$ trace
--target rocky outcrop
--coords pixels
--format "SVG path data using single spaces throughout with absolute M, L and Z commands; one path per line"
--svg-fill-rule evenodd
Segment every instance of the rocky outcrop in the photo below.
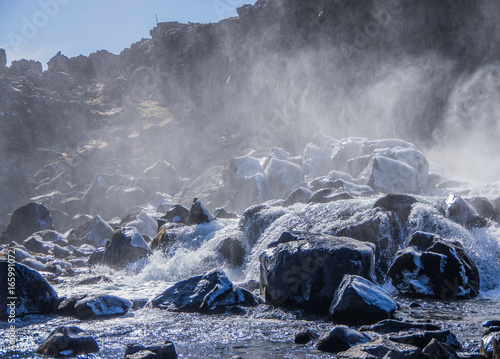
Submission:
M 50 314 L 55 313 L 59 302 L 57 294 L 50 284 L 36 271 L 22 264 L 18 263 L 14 264 L 5 260 L 0 260 L 0 280 L 3 289 L 0 298 L 0 308 L 4 308 L 0 312 L 0 320 L 5 321 L 11 316 L 11 318 L 18 318 L 30 314 Z M 15 278 L 15 282 L 13 286 L 6 284 L 13 283 L 7 278 Z M 15 276 L 10 274 L 15 272 Z M 9 298 L 17 298 L 14 300 Z
M 125 227 L 116 230 L 111 239 L 107 244 L 102 257 L 102 262 L 112 267 L 121 268 L 140 259 L 145 258 L 152 253 L 150 248 L 136 228 L 132 227 Z
M 317 312 L 327 312 L 338 288 L 345 274 L 355 274 L 372 279 L 374 275 L 374 246 L 368 243 L 358 241 L 352 238 L 332 236 L 306 232 L 285 232 L 277 242 L 277 246 L 267 249 L 260 257 L 260 280 L 266 300 L 274 305 L 298 307 Z
M 52 218 L 47 207 L 41 203 L 31 203 L 19 208 L 13 213 L 9 224 L 0 237 L 0 243 L 9 243 L 13 241 L 19 243 L 25 240 L 27 237 L 36 232 L 49 229 L 50 230 L 54 229 L 52 222 Z
M 84 355 L 97 352 L 99 351 L 99 347 L 96 341 L 88 333 L 75 326 L 70 327 L 60 327 L 54 330 L 44 342 L 39 347 L 36 351 L 36 353 L 51 357 L 58 358 L 56 357 L 71 356 Z
M 422 232 L 415 232 L 411 238 L 406 248 L 400 252 L 389 269 L 388 274 L 394 286 L 403 294 L 411 296 L 429 296 L 444 300 L 455 298 L 472 298 L 478 295 L 480 282 L 478 270 L 459 242 L 448 242 L 433 234 Z

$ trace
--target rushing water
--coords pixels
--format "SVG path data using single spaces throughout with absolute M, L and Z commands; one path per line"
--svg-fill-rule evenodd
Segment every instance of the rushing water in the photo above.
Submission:
M 128 343 L 150 344 L 166 340 L 173 341 L 180 358 L 230 358 L 236 354 L 246 358 L 327 358 L 331 356 L 314 349 L 314 343 L 303 346 L 293 343 L 296 332 L 311 329 L 321 335 L 327 333 L 334 325 L 328 322 L 326 316 L 311 316 L 299 311 L 287 311 L 263 305 L 247 309 L 240 315 L 217 314 L 213 315 L 174 313 L 151 308 L 147 304 L 144 308 L 129 312 L 126 316 L 102 320 L 82 321 L 73 318 L 53 316 L 29 316 L 17 319 L 17 339 L 15 348 L 7 346 L 5 323 L 0 329 L 0 353 L 3 357 L 18 358 L 36 358 L 33 352 L 52 330 L 61 325 L 76 325 L 94 337 L 99 344 L 100 353 L 85 356 L 91 358 L 121 358 Z M 282 211 L 279 218 L 268 227 L 252 247 L 243 266 L 235 269 L 224 265 L 216 253 L 216 247 L 224 237 L 238 230 L 238 220 L 221 220 L 199 226 L 185 227 L 174 250 L 164 253 L 157 251 L 150 258 L 135 263 L 120 271 L 115 271 L 102 265 L 90 270 L 83 267 L 78 275 L 53 285 L 60 297 L 82 294 L 112 294 L 132 300 L 150 300 L 173 283 L 216 267 L 223 269 L 234 283 L 247 283 L 251 280 L 258 280 L 258 255 L 284 228 L 324 231 L 371 208 L 376 198 L 365 198 L 319 205 L 297 205 L 285 210 L 280 207 L 269 211 Z M 446 238 L 461 241 L 480 271 L 481 281 L 481 295 L 473 300 L 445 302 L 424 299 L 414 300 L 398 297 L 393 287 L 386 283 L 384 287 L 397 297 L 400 306 L 395 316 L 407 320 L 428 321 L 440 324 L 457 335 L 467 351 L 478 351 L 483 321 L 500 317 L 500 229 L 496 223 L 469 231 L 442 216 L 435 205 L 445 197 L 434 195 L 418 198 L 419 202 L 414 207 L 400 239 L 402 246 L 414 230 L 434 231 Z M 90 285 L 77 285 L 80 280 L 99 275 L 111 279 Z M 489 193 L 492 199 L 498 193 Z

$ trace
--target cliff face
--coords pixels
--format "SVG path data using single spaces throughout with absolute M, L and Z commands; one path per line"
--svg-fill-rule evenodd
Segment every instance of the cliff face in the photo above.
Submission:
M 39 181 L 52 176 L 77 158 L 86 158 L 85 163 L 71 168 L 86 167 L 72 175 L 68 191 L 83 191 L 97 169 L 110 168 L 134 175 L 161 158 L 175 165 L 183 176 L 189 177 L 246 150 L 278 145 L 294 152 L 319 131 L 339 138 L 348 135 L 399 137 L 424 145 L 436 143 L 436 132 L 441 130 L 450 94 L 458 79 L 499 58 L 499 28 L 493 14 L 496 6 L 493 1 L 327 0 L 260 0 L 237 10 L 240 16 L 211 24 L 160 23 L 151 31 L 151 39 L 143 39 L 116 55 L 103 51 L 70 59 L 59 53 L 52 58 L 44 72 L 38 62 L 21 60 L 6 69 L 4 56 L 0 52 L 1 189 L 2 217 L 29 198 L 41 193 Z

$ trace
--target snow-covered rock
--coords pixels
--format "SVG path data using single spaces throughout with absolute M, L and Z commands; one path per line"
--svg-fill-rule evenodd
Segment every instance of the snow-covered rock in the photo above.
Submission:
M 152 253 L 152 252 L 145 240 L 135 227 L 123 227 L 115 231 L 103 254 L 103 263 L 113 267 L 122 268 L 131 263 L 146 257 Z
M 296 164 L 286 160 L 275 158 L 271 158 L 265 170 L 269 183 L 274 192 L 276 192 L 281 199 L 286 196 L 294 186 L 300 182 L 302 175 L 300 166 Z
M 345 275 L 336 293 L 329 310 L 329 318 L 335 322 L 339 322 L 345 324 L 367 324 L 390 318 L 398 306 L 395 300 L 384 290 L 365 278 L 355 275 Z
M 303 156 L 303 163 L 305 170 L 305 180 L 311 180 L 318 177 L 326 175 L 330 170 L 332 166 L 331 164 L 330 155 L 332 147 L 337 141 L 332 138 L 322 134 L 318 134 L 306 145 Z
M 112 236 L 114 232 L 113 228 L 108 224 L 98 215 L 91 220 L 87 222 L 78 228 L 73 230 L 69 233 L 67 238 L 69 243 L 75 246 L 78 246 L 84 244 L 88 244 L 92 245 L 96 247 L 100 247 L 104 245 Z

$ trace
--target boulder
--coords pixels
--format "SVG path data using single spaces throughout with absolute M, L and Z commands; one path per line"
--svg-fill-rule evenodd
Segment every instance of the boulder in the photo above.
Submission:
M 423 350 L 423 354 L 427 356 L 427 359 L 439 359 L 443 358 L 452 359 L 460 359 L 456 352 L 454 348 L 440 341 L 435 338 L 433 338 L 429 343 Z
M 126 299 L 111 295 L 93 295 L 89 296 L 86 295 L 78 297 L 73 297 L 65 299 L 59 304 L 58 310 L 58 314 L 72 316 L 82 320 L 92 320 L 98 318 L 117 316 L 125 315 L 132 306 L 132 302 Z
M 224 208 L 216 208 L 216 209 L 214 212 L 214 217 L 217 219 L 234 219 L 238 218 L 238 215 L 234 214 L 236 213 L 229 212 Z
M 108 242 L 103 254 L 103 263 L 115 268 L 122 268 L 135 261 L 145 258 L 152 253 L 152 252 L 145 240 L 135 227 L 124 227 L 116 230 L 113 235 L 110 242 Z
M 49 336 L 40 346 L 35 353 L 50 357 L 59 357 L 83 355 L 98 352 L 99 348 L 97 342 L 86 332 L 75 326 L 69 327 L 59 327 L 52 332 Z
M 472 198 L 467 198 L 465 199 L 468 204 L 472 206 L 472 207 L 480 217 L 487 219 L 496 220 L 498 214 L 492 202 L 491 202 L 485 197 L 474 197 Z
M 11 261 L 4 260 L 0 260 L 0 283 L 2 283 L 2 290 L 0 294 L 0 308 L 4 308 L 0 312 L 0 320 L 5 321 L 11 316 L 18 318 L 30 314 L 50 314 L 56 311 L 58 303 L 58 297 L 56 292 L 44 278 L 36 271 L 22 264 Z M 15 300 L 9 299 L 13 297 L 17 298 Z M 15 281 L 10 279 L 15 277 Z
M 331 165 L 330 155 L 332 147 L 337 141 L 337 140 L 322 134 L 317 134 L 306 146 L 304 151 L 303 158 L 305 177 L 306 180 L 310 180 L 327 174 L 331 168 L 332 164 Z
M 351 238 L 296 231 L 287 233 L 288 240 L 264 251 L 260 256 L 260 279 L 267 303 L 283 306 L 300 307 L 313 311 L 326 312 L 330 306 L 336 291 L 345 274 L 356 274 L 370 279 L 374 278 L 374 246 L 369 243 L 361 242 Z
M 413 204 L 417 203 L 417 200 L 413 197 L 408 195 L 400 194 L 387 194 L 378 199 L 373 206 L 373 208 L 380 208 L 387 211 L 391 211 L 397 214 L 399 218 L 402 222 L 406 222 L 411 212 Z
M 163 343 L 158 343 L 151 345 L 146 346 L 139 344 L 135 343 L 127 345 L 124 355 L 124 359 L 177 359 L 178 357 L 173 343 L 167 340 Z
M 259 238 L 270 225 L 279 218 L 289 212 L 285 208 L 279 207 L 272 207 L 265 204 L 261 204 L 250 207 L 244 211 L 239 220 L 239 229 L 243 232 L 248 243 L 252 246 L 257 242 Z
M 27 237 L 36 232 L 49 229 L 49 230 L 53 230 L 52 218 L 48 209 L 43 203 L 30 203 L 15 210 L 13 213 L 9 224 L 5 230 L 0 236 L 0 243 L 9 243 L 13 241 L 17 243 L 22 243 Z
M 335 322 L 352 325 L 357 324 L 365 324 L 374 323 L 384 319 L 391 318 L 398 306 L 396 302 L 386 291 L 364 278 L 356 275 L 345 275 L 341 284 L 334 297 L 329 310 L 329 318 Z
M 352 199 L 354 197 L 344 191 L 333 188 L 325 188 L 314 192 L 309 199 L 308 203 L 327 203 L 342 200 Z
M 6 67 L 7 61 L 6 53 L 4 49 L 2 48 L 0 48 L 0 69 L 2 69 Z
M 309 329 L 307 329 L 296 334 L 294 341 L 295 344 L 306 344 L 318 338 L 319 336 L 318 334 Z
M 114 232 L 113 228 L 108 224 L 98 215 L 91 220 L 85 223 L 76 229 L 73 230 L 68 234 L 67 239 L 70 244 L 75 246 L 79 246 L 83 244 L 89 244 L 98 247 L 104 246 L 109 239 L 113 236 Z
M 47 254 L 51 253 L 54 246 L 54 244 L 50 242 L 44 242 L 42 238 L 38 234 L 34 234 L 30 236 L 27 239 L 22 242 L 23 246 L 29 251 L 37 253 Z
M 368 331 L 375 332 L 380 334 L 397 333 L 403 331 L 413 331 L 417 330 L 424 331 L 436 331 L 441 330 L 441 327 L 433 324 L 425 323 L 402 322 L 402 321 L 391 319 L 387 319 L 379 322 L 373 325 L 369 325 L 360 327 L 359 331 Z
M 191 208 L 188 215 L 186 219 L 186 225 L 193 225 L 205 223 L 208 223 L 214 220 L 213 216 L 210 213 L 201 202 L 196 197 L 193 201 Z
M 459 341 L 455 335 L 448 330 L 441 330 L 439 331 L 419 331 L 401 332 L 394 334 L 389 335 L 388 339 L 394 342 L 412 345 L 417 347 L 423 350 L 434 338 L 445 344 L 455 349 L 459 349 L 461 345 Z
M 353 329 L 343 326 L 339 326 L 334 328 L 327 334 L 320 338 L 317 344 L 316 348 L 321 351 L 326 352 L 332 353 L 336 353 L 348 350 L 351 347 L 358 344 L 369 342 L 372 339 L 367 335 L 359 332 Z
M 422 359 L 422 353 L 419 348 L 411 345 L 398 343 L 392 341 L 384 338 L 378 338 L 376 340 L 354 346 L 347 350 L 337 354 L 337 359 L 350 359 L 354 358 L 361 359 L 389 358 L 396 359 Z
M 472 206 L 464 200 L 461 196 L 457 196 L 450 194 L 445 203 L 446 216 L 455 222 L 460 224 L 467 228 L 479 227 L 483 227 L 487 225 L 487 221 L 483 217 L 479 216 Z
M 103 218 L 109 219 L 121 214 L 126 211 L 135 206 L 140 205 L 146 202 L 148 198 L 146 192 L 142 188 L 138 187 L 116 186 L 110 186 L 106 191 L 104 195 L 105 199 L 103 204 L 102 213 Z
M 161 227 L 158 231 L 157 235 L 153 239 L 150 245 L 152 250 L 160 250 L 165 251 L 174 243 L 175 243 L 179 233 L 177 229 L 183 225 L 170 223 L 171 224 L 166 224 Z
M 247 253 L 247 246 L 243 240 L 242 235 L 237 235 L 233 236 L 229 236 L 223 239 L 217 246 L 215 250 L 222 257 L 224 262 L 227 263 L 231 267 L 240 267 L 243 265 L 245 257 Z
M 288 207 L 297 203 L 308 203 L 311 198 L 313 194 L 314 193 L 310 190 L 303 187 L 300 187 L 295 190 L 287 197 L 283 203 L 283 207 Z
M 344 172 L 348 172 L 348 160 L 364 155 L 363 150 L 364 145 L 368 140 L 365 138 L 350 137 L 342 140 L 334 144 L 331 148 L 331 152 L 330 156 L 331 160 L 331 165 L 333 169 Z
M 158 190 L 173 196 L 179 191 L 182 187 L 183 182 L 174 166 L 164 160 L 160 160 L 153 165 L 147 168 L 143 171 L 144 175 L 149 178 L 159 178 L 161 185 Z
M 389 269 L 388 274 L 393 284 L 401 294 L 412 296 L 428 296 L 444 300 L 456 298 L 471 298 L 478 295 L 480 282 L 478 269 L 468 256 L 460 243 L 456 242 L 444 242 L 439 236 L 423 232 L 414 232 L 406 248 L 400 252 Z
M 301 168 L 296 164 L 284 159 L 272 158 L 271 159 L 265 170 L 269 183 L 273 191 L 281 198 L 287 195 L 293 187 L 301 181 L 302 175 Z
M 152 300 L 153 307 L 173 311 L 190 312 L 213 313 L 221 312 L 232 309 L 236 306 L 251 306 L 259 303 L 258 299 L 251 293 L 241 288 L 235 288 L 224 272 L 214 270 L 202 275 L 196 276 L 176 283 Z
M 158 226 L 159 228 L 164 224 L 167 222 L 174 223 L 178 223 L 185 224 L 188 216 L 190 212 L 187 208 L 179 204 L 173 206 L 168 210 L 166 214 L 159 219 Z

